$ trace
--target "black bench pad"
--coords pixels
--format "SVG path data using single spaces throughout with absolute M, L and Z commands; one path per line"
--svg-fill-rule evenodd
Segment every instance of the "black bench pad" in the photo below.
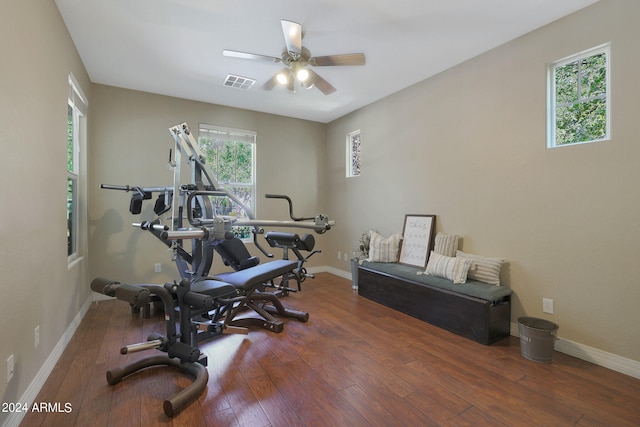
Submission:
M 249 290 L 254 287 L 290 272 L 297 268 L 297 262 L 286 260 L 275 260 L 266 263 L 235 272 L 223 273 L 217 274 L 215 278 L 232 285 L 241 290 Z
M 237 294 L 236 288 L 231 284 L 209 278 L 204 278 L 191 283 L 190 290 L 197 293 L 208 295 L 214 299 L 223 298 L 230 298 L 236 296 Z

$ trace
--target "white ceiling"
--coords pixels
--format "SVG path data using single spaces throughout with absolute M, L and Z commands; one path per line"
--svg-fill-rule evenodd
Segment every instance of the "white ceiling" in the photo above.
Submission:
M 394 0 L 174 0 L 55 0 L 92 81 L 96 83 L 310 120 L 326 123 L 591 4 L 598 0 Z M 294 94 L 279 86 L 268 92 L 260 87 L 283 67 L 279 64 L 223 57 L 222 50 L 227 49 L 279 57 L 285 48 L 280 19 L 302 23 L 304 33 L 303 44 L 315 56 L 362 52 L 366 55 L 366 66 L 316 67 L 315 71 L 337 88 L 335 93 L 325 96 L 316 88 L 299 90 Z M 222 86 L 229 73 L 254 79 L 258 82 L 248 91 Z

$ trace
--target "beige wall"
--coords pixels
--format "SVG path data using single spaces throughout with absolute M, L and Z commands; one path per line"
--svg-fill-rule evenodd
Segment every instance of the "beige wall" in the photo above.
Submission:
M 329 206 L 340 227 L 340 233 L 332 233 L 328 252 L 351 251 L 363 231 L 372 228 L 388 234 L 401 230 L 405 213 L 436 214 L 437 230 L 463 236 L 462 250 L 487 256 L 505 257 L 509 262 L 503 273 L 504 283 L 515 291 L 512 321 L 523 315 L 547 318 L 559 324 L 560 337 L 639 362 L 640 288 L 635 258 L 640 255 L 640 193 L 637 188 L 640 178 L 638 133 L 640 57 L 638 53 L 640 2 L 603 0 L 596 5 L 543 28 L 331 123 L 327 128 Z M 611 41 L 612 105 L 612 141 L 552 149 L 545 148 L 546 63 Z M 363 147 L 362 176 L 345 179 L 345 134 L 360 128 Z M 542 314 L 542 297 L 555 300 L 555 315 Z M 349 269 L 333 255 L 327 258 L 336 269 Z
M 295 215 L 311 215 L 324 210 L 323 168 L 325 133 L 325 125 L 318 123 L 259 113 L 99 85 L 93 87 L 93 119 L 90 129 L 91 140 L 89 190 L 90 251 L 92 255 L 90 277 L 101 276 L 132 283 L 148 282 L 155 283 L 179 278 L 166 247 L 153 236 L 132 227 L 131 222 L 154 219 L 153 200 L 145 202 L 141 215 L 132 215 L 128 212 L 130 193 L 99 189 L 100 184 L 147 186 L 172 186 L 173 174 L 166 166 L 174 141 L 169 132 L 170 127 L 186 122 L 195 133 L 200 123 L 257 131 L 256 153 L 257 157 L 257 214 L 260 219 L 288 220 L 288 206 L 284 201 L 264 199 L 266 193 L 287 194 L 293 199 Z M 309 266 L 322 265 L 323 261 L 322 254 L 311 257 Z M 318 246 L 322 246 L 328 235 L 315 235 Z M 163 263 L 162 274 L 154 273 L 154 263 Z M 212 272 L 229 270 L 216 263 Z M 256 255 L 261 255 L 251 243 L 248 248 Z M 273 249 L 273 253 L 278 257 L 282 256 L 281 250 Z M 259 237 L 262 246 L 269 249 L 264 239 Z
M 560 324 L 560 337 L 640 362 L 640 342 L 638 336 L 640 289 L 634 262 L 640 251 L 640 205 L 637 132 L 640 58 L 634 45 L 640 37 L 634 21 L 640 14 L 638 1 L 601 0 L 598 4 L 327 125 L 91 84 L 53 1 L 2 1 L 12 12 L 0 14 L 0 30 L 3 40 L 20 40 L 0 46 L 0 138 L 6 161 L 0 171 L 1 204 L 0 303 L 0 394 L 4 403 L 20 400 L 90 296 L 88 281 L 98 274 L 124 281 L 162 281 L 176 277 L 164 247 L 152 237 L 132 228 L 126 193 L 98 189 L 99 183 L 149 185 L 171 184 L 170 173 L 164 167 L 172 141 L 167 128 L 184 121 L 195 127 L 201 122 L 258 131 L 258 213 L 262 218 L 287 219 L 283 205 L 260 197 L 267 192 L 287 193 L 295 200 L 298 213 L 326 212 L 339 223 L 335 230 L 316 238 L 324 254 L 314 257 L 313 265 L 348 271 L 347 263 L 336 261 L 335 252 L 352 252 L 361 233 L 371 227 L 387 234 L 401 229 L 404 213 L 436 213 L 438 230 L 463 236 L 463 250 L 509 259 L 502 278 L 515 292 L 512 320 L 523 314 L 548 318 Z M 608 41 L 612 41 L 612 141 L 550 150 L 545 148 L 545 63 Z M 88 272 L 86 256 L 68 268 L 65 245 L 65 162 L 67 74 L 73 72 L 90 100 L 88 199 L 91 266 Z M 356 179 L 345 179 L 345 133 L 360 128 L 364 147 L 363 175 Z M 15 377 L 7 385 L 4 364 L 10 353 L 16 357 Z M 541 314 L 541 297 L 555 300 L 556 315 Z M 33 328 L 41 327 L 40 347 L 33 349 Z M 153 273 L 153 264 L 163 262 L 163 274 Z
M 53 1 L 3 1 L 0 16 L 0 102 L 0 146 L 2 150 L 3 165 L 0 169 L 0 202 L 2 209 L 0 224 L 0 351 L 0 401 L 5 402 L 18 402 L 90 295 L 86 279 L 86 249 L 83 258 L 68 267 L 66 248 L 66 159 L 68 76 L 72 71 L 88 97 L 91 89 L 87 75 Z M 15 359 L 15 373 L 10 383 L 6 382 L 6 360 L 11 353 Z M 34 328 L 40 324 L 40 345 L 34 350 Z M 9 414 L 0 412 L 0 425 Z

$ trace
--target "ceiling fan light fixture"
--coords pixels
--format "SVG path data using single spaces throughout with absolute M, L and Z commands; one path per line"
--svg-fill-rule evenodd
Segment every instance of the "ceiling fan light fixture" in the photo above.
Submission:
M 363 53 L 342 54 L 313 57 L 310 51 L 302 45 L 303 32 L 301 24 L 291 21 L 281 20 L 282 29 L 285 41 L 285 49 L 280 58 L 263 55 L 223 49 L 223 55 L 228 57 L 283 64 L 284 68 L 277 74 L 267 80 L 263 85 L 264 90 L 271 90 L 277 85 L 285 86 L 289 90 L 295 93 L 296 85 L 309 89 L 315 87 L 325 95 L 329 95 L 336 92 L 336 88 L 310 68 L 306 67 L 346 66 L 365 65 L 365 57 Z
M 297 71 L 296 76 L 296 77 L 299 81 L 303 82 L 306 81 L 309 77 L 309 72 L 305 68 L 301 68 Z
M 276 78 L 278 82 L 279 83 L 284 85 L 288 83 L 288 76 L 283 72 L 280 73 L 276 75 L 278 76 Z

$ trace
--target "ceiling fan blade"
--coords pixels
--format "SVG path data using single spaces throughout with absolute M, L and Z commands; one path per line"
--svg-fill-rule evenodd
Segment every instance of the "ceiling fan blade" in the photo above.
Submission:
M 263 55 L 242 52 L 229 50 L 223 50 L 223 56 L 244 59 L 256 60 L 274 63 L 276 63 L 283 61 L 279 58 Z
M 291 78 L 287 80 L 286 86 L 287 90 L 292 91 L 290 92 L 296 93 L 295 87 L 295 83 L 296 83 L 294 79 Z
M 266 90 L 271 90 L 278 84 L 277 75 L 277 74 L 275 75 L 264 83 L 262 87 Z
M 308 68 L 309 76 L 306 83 L 308 87 L 314 84 L 323 94 L 328 95 L 336 91 L 336 88 L 334 87 L 323 78 L 312 70 Z
M 348 66 L 365 65 L 365 55 L 362 53 L 354 53 L 352 54 L 345 54 L 333 55 L 316 57 L 310 59 L 309 63 L 316 66 Z
M 283 68 L 283 69 L 263 84 L 263 89 L 267 90 L 271 90 L 276 86 L 281 83 L 279 80 L 279 76 L 283 74 L 286 76 L 287 82 L 290 80 L 290 72 L 289 68 Z
M 285 20 L 281 20 L 281 23 L 283 31 L 286 46 L 288 52 L 292 57 L 296 58 L 300 56 L 302 51 L 302 28 L 300 24 L 290 21 Z

